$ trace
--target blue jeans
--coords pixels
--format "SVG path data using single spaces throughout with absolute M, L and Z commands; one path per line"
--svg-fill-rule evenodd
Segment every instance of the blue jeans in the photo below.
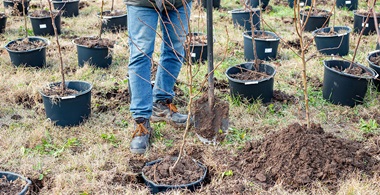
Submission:
M 131 89 L 131 98 L 130 109 L 133 118 L 142 117 L 149 119 L 152 113 L 153 101 L 172 99 L 175 94 L 173 90 L 174 85 L 179 73 L 184 60 L 184 45 L 188 31 L 188 21 L 190 17 L 191 2 L 188 5 L 180 7 L 175 10 L 159 13 L 154 9 L 146 7 L 132 6 L 127 6 L 130 55 L 128 68 L 130 91 Z M 162 32 L 162 39 L 160 59 L 157 70 L 154 88 L 152 90 L 151 81 L 151 68 L 153 61 L 152 56 L 154 49 L 155 38 L 157 33 L 157 26 L 159 21 Z

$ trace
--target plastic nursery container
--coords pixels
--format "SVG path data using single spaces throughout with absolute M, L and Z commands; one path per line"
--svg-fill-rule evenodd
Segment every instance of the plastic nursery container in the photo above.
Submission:
M 262 34 L 271 36 L 273 38 L 254 38 L 254 43 L 253 45 L 252 38 L 252 31 L 248 31 L 243 33 L 244 41 L 244 56 L 247 61 L 249 61 L 255 59 L 254 50 L 255 49 L 254 44 L 256 44 L 256 52 L 258 59 L 263 60 L 268 60 L 275 59 L 276 57 L 280 39 L 276 34 L 268 31 L 259 31 L 255 30 L 254 33 L 256 35 Z
M 9 172 L 0 171 L 0 178 L 6 177 L 8 181 L 14 181 L 18 179 L 25 181 L 26 183 L 25 187 L 23 188 L 21 192 L 18 193 L 18 195 L 23 195 L 27 194 L 27 193 L 29 189 L 29 186 L 33 183 L 30 180 L 20 175 L 15 173 Z
M 333 28 L 335 29 L 334 30 L 337 34 L 332 35 L 328 34 L 327 35 L 321 34 L 317 34 L 321 32 L 328 33 L 330 32 L 332 27 L 329 27 L 320 29 L 313 31 L 314 40 L 316 44 L 317 48 L 318 51 L 323 54 L 328 55 L 335 55 L 344 56 L 348 54 L 349 50 L 349 36 L 352 29 L 346 26 L 337 26 Z M 344 33 L 338 33 L 342 31 L 343 29 Z

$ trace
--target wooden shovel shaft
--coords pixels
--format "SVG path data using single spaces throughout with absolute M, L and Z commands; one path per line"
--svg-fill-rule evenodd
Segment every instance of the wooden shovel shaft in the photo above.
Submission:
M 208 100 L 211 111 L 214 105 L 214 79 L 213 68 L 214 70 L 213 61 L 213 18 L 212 14 L 213 10 L 213 0 L 207 0 L 207 41 L 208 65 L 208 81 L 209 85 L 208 94 Z

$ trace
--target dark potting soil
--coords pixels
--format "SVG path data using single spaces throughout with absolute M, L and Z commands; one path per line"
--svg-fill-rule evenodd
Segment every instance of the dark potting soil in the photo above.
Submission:
M 127 13 L 125 11 L 119 10 L 112 10 L 114 11 L 107 12 L 103 12 L 103 16 L 119 16 L 124 15 Z
M 376 65 L 380 65 L 380 56 L 372 56 L 372 58 L 371 56 L 369 60 Z
M 361 15 L 366 17 L 366 15 L 367 17 L 369 13 L 370 17 L 373 17 L 373 13 L 372 12 L 368 12 L 368 10 L 357 10 L 356 13 L 357 15 Z M 379 18 L 380 17 L 380 13 L 376 13 L 377 18 Z
M 26 51 L 35 49 L 44 47 L 48 46 L 46 45 L 48 44 L 41 40 L 29 41 L 29 39 L 27 38 L 24 39 L 19 41 L 17 41 L 9 45 L 8 46 L 9 49 L 13 51 Z
M 277 182 L 282 182 L 283 186 L 289 189 L 299 189 L 308 186 L 315 181 L 319 181 L 326 185 L 330 190 L 334 190 L 339 182 L 345 179 L 351 174 L 357 171 L 370 176 L 376 172 L 380 172 L 380 161 L 371 156 L 367 151 L 363 144 L 359 142 L 336 137 L 330 133 L 326 133 L 319 125 L 312 124 L 309 130 L 306 126 L 295 123 L 282 130 L 267 136 L 264 140 L 247 143 L 243 150 L 235 157 L 237 162 L 233 167 L 238 173 L 242 173 L 245 178 L 249 178 L 266 187 L 272 187 Z
M 52 85 L 54 86 L 48 85 L 50 86 L 45 87 L 42 89 L 42 93 L 47 96 L 62 97 L 74 95 L 79 93 L 79 91 L 71 89 L 66 88 L 64 91 L 62 90 L 61 85 Z
M 354 66 L 350 68 L 345 68 L 347 69 L 342 70 L 335 66 L 336 67 L 332 67 L 332 69 L 337 70 L 335 71 L 342 72 L 348 74 L 354 75 L 360 77 L 371 77 L 372 75 L 364 69 L 358 66 Z
M 50 11 L 44 10 L 37 10 L 33 11 L 30 15 L 30 16 L 35 17 L 50 17 Z M 54 15 L 57 15 L 58 13 L 59 12 L 54 13 L 53 11 Z
M 18 194 L 22 191 L 26 184 L 26 182 L 22 180 L 18 179 L 14 181 L 8 181 L 6 177 L 5 176 L 2 178 L 0 178 L 0 195 L 14 195 Z
M 166 185 L 182 185 L 191 183 L 196 181 L 200 179 L 204 174 L 204 170 L 194 161 L 188 156 L 183 156 L 176 166 L 173 170 L 172 175 L 169 170 L 172 165 L 173 167 L 174 161 L 172 156 L 166 156 L 162 161 L 151 166 L 145 166 L 143 169 L 143 173 L 152 181 L 157 184 Z
M 267 72 L 259 72 L 254 70 L 242 69 L 241 68 L 241 72 L 235 74 L 231 74 L 230 77 L 236 79 L 243 81 L 249 81 L 253 80 L 257 81 L 262 80 L 271 76 L 266 73 Z
M 328 17 L 332 15 L 331 12 L 325 11 L 326 10 L 317 9 L 313 8 L 311 11 L 310 16 L 315 16 Z M 308 8 L 307 10 L 301 10 L 301 13 L 305 15 L 307 15 L 309 12 Z
M 115 42 L 110 40 L 106 38 L 102 38 L 100 39 L 96 37 L 81 37 L 77 39 L 75 39 L 74 43 L 80 45 L 82 45 L 86 47 L 93 48 L 113 48 Z
M 278 90 L 274 90 L 273 93 L 273 100 L 276 101 L 286 103 L 296 103 L 298 101 L 296 97 L 294 95 L 290 95 L 284 92 L 285 91 Z
M 210 108 L 208 100 L 207 94 L 204 94 L 203 96 L 195 101 L 192 107 L 192 113 L 194 117 L 195 124 L 196 124 L 194 128 L 196 133 L 206 139 L 211 140 L 216 137 L 216 140 L 219 141 L 223 140 L 225 136 L 224 134 L 218 133 L 222 126 L 223 119 L 228 119 L 229 111 L 229 104 L 226 102 L 216 97 L 215 97 L 214 101 L 214 105 L 212 109 Z
M 319 31 L 316 32 L 317 35 L 330 36 L 339 35 L 343 35 L 347 33 L 348 31 L 349 30 L 341 29 L 338 31 L 330 30 L 329 32 Z M 332 27 L 331 29 L 333 29 Z
M 192 35 L 191 38 L 191 40 L 188 40 L 187 38 L 186 43 L 187 44 L 191 43 L 191 45 L 203 45 L 207 44 L 207 36 L 205 35 Z M 188 36 L 189 38 L 191 37 L 189 36 Z

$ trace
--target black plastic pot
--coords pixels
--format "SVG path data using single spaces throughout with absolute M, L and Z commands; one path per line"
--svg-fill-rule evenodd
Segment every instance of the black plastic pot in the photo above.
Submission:
M 257 7 L 259 7 L 260 1 L 261 1 L 262 6 L 261 4 L 262 9 L 265 9 L 269 3 L 270 0 L 249 0 L 248 6 L 249 5 L 254 8 Z
M 336 6 L 339 8 L 346 8 L 351 11 L 354 10 L 356 10 L 358 6 L 358 0 L 336 0 Z
M 232 97 L 237 96 L 248 99 L 251 102 L 258 99 L 261 99 L 263 103 L 270 102 L 273 97 L 273 92 L 274 78 L 276 71 L 274 67 L 270 65 L 266 64 L 259 64 L 259 72 L 264 72 L 270 76 L 262 80 L 239 80 L 231 77 L 230 75 L 248 71 L 249 70 L 255 70 L 254 63 L 252 62 L 242 64 L 236 65 L 231 67 L 226 70 L 226 75 L 228 79 L 229 83 L 230 93 Z
M 221 0 L 213 0 L 213 8 L 220 8 Z M 198 0 L 199 3 L 201 1 L 202 5 L 203 8 L 207 9 L 207 0 L 202 0 Z
M 92 86 L 90 83 L 82 81 L 66 81 L 65 84 L 68 89 L 72 89 L 78 91 L 79 93 L 74 95 L 62 97 L 54 97 L 45 95 L 41 90 L 40 93 L 42 96 L 45 110 L 47 118 L 49 119 L 56 125 L 65 127 L 66 126 L 75 126 L 81 123 L 90 116 L 91 112 L 91 92 Z M 50 83 L 49 86 L 60 86 L 61 82 Z
M 327 27 L 329 24 L 330 17 L 328 16 L 316 16 L 310 15 L 305 26 L 303 30 L 305 31 L 309 31 L 310 32 L 318 29 L 321 28 Z M 306 9 L 302 11 L 301 10 L 300 16 L 302 24 L 303 24 L 304 21 L 306 21 L 308 14 L 308 10 L 310 9 Z M 326 13 L 330 13 L 330 12 L 326 10 L 321 10 Z
M 125 14 L 117 16 L 103 16 L 102 29 L 105 31 L 110 31 L 115 33 L 120 31 L 121 30 L 126 30 L 127 28 L 127 13 L 125 13 Z M 106 11 L 102 13 L 109 13 L 112 11 Z M 98 12 L 98 17 L 100 17 L 100 15 Z
M 376 46 L 376 50 L 379 50 L 380 49 L 380 45 L 377 41 Z
M 4 16 L 0 18 L 0 33 L 4 33 L 5 31 L 6 26 L 7 16 L 4 15 Z
M 200 187 L 206 176 L 207 172 L 207 167 L 199 162 L 195 160 L 194 160 L 203 170 L 204 172 L 201 178 L 198 180 L 194 182 L 186 184 L 180 185 L 171 185 L 157 184 L 153 181 L 149 180 L 145 175 L 143 171 L 142 174 L 142 176 L 144 180 L 146 185 L 150 188 L 151 193 L 154 194 L 161 192 L 163 192 L 175 189 L 187 189 L 191 191 L 193 191 L 198 187 Z M 157 159 L 159 160 L 152 161 L 145 164 L 145 166 L 153 166 L 153 165 L 162 161 L 162 159 Z
M 190 54 L 192 63 L 199 63 L 204 61 L 207 60 L 207 43 L 205 44 L 193 44 L 193 43 L 189 45 Z M 193 36 L 204 35 L 203 33 L 192 33 Z M 185 54 L 186 58 L 185 56 L 186 61 L 188 59 L 187 55 L 187 51 Z
M 18 15 L 23 16 L 23 7 L 21 3 L 21 0 L 20 1 L 20 3 L 17 3 L 16 7 L 15 4 L 12 0 L 4 0 L 3 3 L 4 3 L 4 7 L 7 8 L 11 8 L 12 10 L 12 15 Z M 31 0 L 25 0 L 24 3 L 25 10 L 25 14 L 28 14 L 29 5 L 29 1 Z
M 31 22 L 34 35 L 39 36 L 43 36 L 48 35 L 52 36 L 55 35 L 54 30 L 50 16 L 40 17 L 33 17 L 29 15 Z M 57 33 L 60 34 L 61 34 L 61 13 L 57 14 L 54 20 L 55 25 L 57 29 Z
M 258 9 L 252 9 L 248 10 L 240 9 L 236 9 L 231 11 L 233 24 L 236 26 L 238 25 L 243 27 L 245 30 L 246 31 L 251 31 L 251 21 L 254 26 L 254 30 L 260 30 L 260 10 Z
M 367 57 L 367 61 L 369 64 L 370 68 L 374 69 L 378 75 L 380 72 L 380 66 L 375 64 L 371 61 L 370 60 L 371 57 L 376 57 L 380 56 L 380 51 L 378 50 L 376 51 L 374 51 L 370 53 L 369 54 Z M 374 77 L 373 82 L 377 89 L 377 91 L 380 91 L 380 80 L 377 79 L 379 78 L 375 78 Z
M 300 7 L 309 6 L 311 6 L 312 0 L 300 0 Z M 288 0 L 288 4 L 290 8 L 293 8 L 294 6 L 294 0 Z
M 21 38 L 8 42 L 5 46 L 5 48 L 8 52 L 9 53 L 12 64 L 16 66 L 37 67 L 41 68 L 42 67 L 46 64 L 46 47 L 43 47 L 25 51 L 15 51 L 8 49 L 9 45 L 14 43 L 14 42 L 23 40 L 25 38 Z M 48 40 L 40 37 L 29 37 L 29 41 L 36 41 L 40 40 L 48 44 L 47 45 L 51 44 Z
M 364 22 L 366 21 L 367 17 L 367 15 L 362 15 L 358 13 L 357 14 L 357 10 L 354 10 L 354 32 L 356 33 L 360 33 L 364 26 Z M 370 16 L 367 23 L 365 25 L 366 27 L 363 32 L 363 35 L 367 35 L 371 34 L 376 33 L 376 30 L 373 16 Z M 380 17 L 378 14 L 377 16 L 377 20 L 380 21 Z
M 358 104 L 362 104 L 366 93 L 369 81 L 377 76 L 375 71 L 360 64 L 354 63 L 354 66 L 358 66 L 371 74 L 371 76 L 356 76 L 338 71 L 332 68 L 337 68 L 340 70 L 345 70 L 350 66 L 351 62 L 344 60 L 324 60 L 324 70 L 323 93 L 323 98 L 330 102 L 334 104 L 348 106 L 352 107 Z
M 331 27 L 324 28 L 313 31 L 314 40 L 316 44 L 317 48 L 318 51 L 323 54 L 328 55 L 336 55 L 343 56 L 348 54 L 349 50 L 349 37 L 351 30 L 351 28 L 344 26 L 336 26 L 335 28 L 334 26 L 334 31 L 338 33 L 343 30 L 346 32 L 342 34 L 333 35 L 329 35 L 317 34 L 321 32 L 327 33 L 331 31 Z
M 111 50 L 107 47 L 95 47 L 91 48 L 83 45 L 76 44 L 74 39 L 73 42 L 77 47 L 77 49 L 78 63 L 79 67 L 83 67 L 86 62 L 96 67 L 103 68 L 107 68 L 111 65 L 112 61 L 112 57 Z
M 18 193 L 18 195 L 23 195 L 27 194 L 27 193 L 29 189 L 29 186 L 33 183 L 30 180 L 20 175 L 15 173 L 9 172 L 0 171 L 0 178 L 6 177 L 7 181 L 14 181 L 18 179 L 25 181 L 27 183 L 24 188 L 23 188 L 21 192 Z
M 61 10 L 62 12 L 62 16 L 65 17 L 74 17 L 79 15 L 79 0 L 71 0 L 67 1 L 52 1 L 55 10 Z
M 254 38 L 254 42 L 256 45 L 256 51 L 258 59 L 262 60 L 266 60 L 275 59 L 277 54 L 278 47 L 280 39 L 277 35 L 271 32 L 267 31 L 259 31 L 255 30 L 254 32 L 256 36 L 257 35 L 261 33 L 272 36 L 274 38 L 266 39 L 258 38 Z M 254 50 L 255 48 L 252 41 L 252 31 L 248 31 L 243 33 L 244 41 L 244 55 L 246 60 L 249 61 L 255 59 Z

